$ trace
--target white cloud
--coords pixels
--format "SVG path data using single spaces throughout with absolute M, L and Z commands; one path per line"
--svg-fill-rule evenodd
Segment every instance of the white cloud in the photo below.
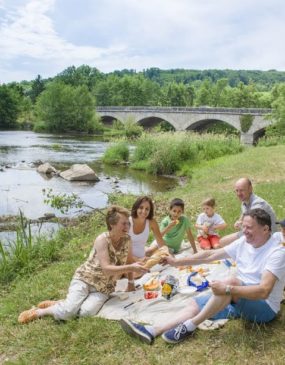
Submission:
M 40 73 L 43 77 L 52 76 L 71 65 L 89 64 L 105 72 L 116 69 L 131 68 L 138 70 L 151 67 L 172 68 L 180 67 L 201 69 L 206 68 L 285 69 L 285 47 L 282 41 L 285 36 L 285 4 L 283 0 L 239 0 L 200 0 L 84 0 L 80 4 L 74 0 L 0 0 L 0 20 L 0 69 L 7 80 L 13 79 L 13 67 L 15 79 L 19 80 L 19 75 L 29 75 L 33 78 Z

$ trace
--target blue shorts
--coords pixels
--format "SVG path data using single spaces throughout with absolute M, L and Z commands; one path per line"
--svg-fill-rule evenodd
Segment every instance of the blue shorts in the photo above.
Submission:
M 237 303 L 232 303 L 228 305 L 222 310 L 210 318 L 214 320 L 218 319 L 239 318 L 243 318 L 249 321 L 259 323 L 265 323 L 269 322 L 275 318 L 276 314 L 267 303 L 265 300 L 252 300 L 240 298 Z M 213 294 L 205 294 L 207 295 L 200 296 L 193 298 L 197 303 L 201 311 L 206 304 L 212 295 Z

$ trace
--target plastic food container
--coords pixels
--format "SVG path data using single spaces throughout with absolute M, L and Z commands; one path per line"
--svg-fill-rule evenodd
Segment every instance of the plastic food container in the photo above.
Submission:
M 209 284 L 208 280 L 198 274 L 198 272 L 193 272 L 188 276 L 187 283 L 190 287 L 191 286 L 195 287 L 197 291 L 201 291 L 205 289 L 209 286 Z M 197 282 L 196 278 L 193 277 L 198 276 L 197 279 L 199 276 L 199 281 Z
M 159 293 L 157 292 L 159 291 L 145 291 L 144 294 L 144 298 L 147 299 L 153 299 L 157 298 Z

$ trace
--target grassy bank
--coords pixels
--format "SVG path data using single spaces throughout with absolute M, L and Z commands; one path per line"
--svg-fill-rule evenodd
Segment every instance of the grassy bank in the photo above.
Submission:
M 134 153 L 130 155 L 131 168 L 140 170 L 144 170 L 151 174 L 163 174 L 170 175 L 174 174 L 183 175 L 191 175 L 191 169 L 202 162 L 212 160 L 222 156 L 240 153 L 244 149 L 244 145 L 241 144 L 237 136 L 228 136 L 220 134 L 215 134 L 207 133 L 202 135 L 192 132 L 165 132 L 163 133 L 144 133 L 136 139 Z M 127 161 L 129 157 L 127 144 L 125 139 L 121 139 L 111 145 L 105 152 L 102 160 L 106 163 L 113 164 L 117 164 L 123 161 Z
M 82 221 L 77 226 L 62 231 L 55 240 L 54 244 L 58 245 L 59 249 L 57 260 L 48 265 L 38 267 L 36 272 L 23 274 L 15 279 L 8 288 L 1 290 L 0 305 L 0 363 L 13 364 L 136 364 L 241 364 L 283 364 L 285 360 L 285 306 L 276 321 L 266 326 L 258 326 L 239 320 L 228 322 L 224 328 L 217 331 L 199 331 L 195 337 L 177 346 L 166 345 L 159 337 L 152 347 L 141 343 L 122 332 L 117 322 L 94 318 L 88 318 L 61 323 L 55 323 L 53 319 L 47 318 L 22 326 L 18 325 L 17 320 L 18 313 L 44 299 L 56 299 L 64 297 L 74 270 L 87 256 L 95 236 L 104 229 L 102 216 L 97 214 Z M 205 197 L 213 196 L 217 199 L 218 210 L 229 224 L 228 232 L 232 230 L 231 226 L 239 214 L 239 204 L 233 193 L 233 183 L 239 176 L 248 176 L 252 178 L 256 193 L 268 200 L 274 207 L 279 218 L 285 218 L 285 162 L 282 158 L 285 153 L 285 146 L 250 148 L 241 153 L 205 162 L 191 171 L 191 179 L 188 184 L 173 191 L 155 196 L 158 217 L 166 214 L 168 202 L 172 197 L 180 197 L 186 201 L 186 212 L 194 221 L 200 211 L 200 203 Z M 112 195 L 111 200 L 130 208 L 135 197 L 123 195 Z

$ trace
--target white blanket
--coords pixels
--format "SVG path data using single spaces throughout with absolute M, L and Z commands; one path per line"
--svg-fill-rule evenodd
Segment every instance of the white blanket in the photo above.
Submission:
M 147 323 L 152 325 L 156 325 L 168 320 L 170 316 L 177 313 L 186 306 L 191 297 L 204 294 L 211 289 L 207 289 L 201 292 L 197 292 L 196 288 L 187 286 L 186 280 L 189 274 L 184 270 L 180 270 L 174 267 L 157 265 L 151 269 L 151 272 L 146 274 L 141 278 L 135 281 L 136 286 L 140 285 L 136 292 L 124 292 L 127 285 L 127 279 L 118 280 L 116 291 L 111 295 L 111 299 L 106 302 L 98 313 L 98 316 L 109 319 L 115 320 L 119 320 L 123 317 L 139 322 Z M 160 295 L 154 299 L 144 299 L 144 292 L 142 284 L 149 280 L 155 272 L 159 272 L 158 278 L 161 279 L 170 274 L 179 279 L 179 291 L 169 301 Z M 229 267 L 222 261 L 219 263 L 193 266 L 194 269 L 199 268 L 209 269 L 209 273 L 206 277 L 208 281 L 215 280 L 220 280 L 235 275 L 235 267 Z M 207 329 L 218 328 L 211 321 L 207 321 L 200 328 Z M 180 257 L 189 255 L 189 250 L 177 255 L 176 257 Z M 219 321 L 220 325 L 226 321 Z

